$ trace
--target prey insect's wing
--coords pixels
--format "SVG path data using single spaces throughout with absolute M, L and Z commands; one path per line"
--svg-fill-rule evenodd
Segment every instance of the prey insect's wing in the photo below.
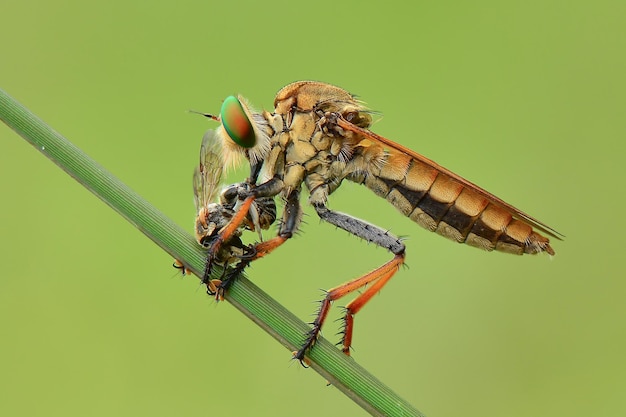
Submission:
M 205 133 L 202 141 L 199 165 L 195 168 L 193 181 L 194 189 L 194 199 L 197 212 L 215 200 L 220 190 L 220 183 L 224 169 L 224 165 L 222 151 L 222 144 L 214 130 L 210 130 Z
M 351 131 L 372 142 L 381 146 L 386 149 L 391 153 L 401 154 L 414 160 L 414 163 L 421 164 L 447 176 L 485 199 L 490 203 L 500 207 L 508 212 L 515 218 L 519 219 L 557 239 L 561 240 L 564 236 L 553 228 L 518 209 L 473 183 L 454 173 L 442 166 L 418 153 L 406 147 L 366 129 L 359 127 L 340 117 L 337 121 L 337 125 L 345 130 Z

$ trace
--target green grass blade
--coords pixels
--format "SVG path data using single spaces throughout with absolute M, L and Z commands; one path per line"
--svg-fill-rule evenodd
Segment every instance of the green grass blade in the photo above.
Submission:
M 202 274 L 205 255 L 195 239 L 71 143 L 0 89 L 0 119 L 66 172 L 124 217 L 174 258 L 179 259 L 198 276 Z M 321 337 L 309 355 L 312 368 L 372 415 L 401 416 L 422 416 L 420 412 L 352 360 L 344 355 L 330 343 Z M 297 350 L 309 327 L 243 276 L 234 283 L 226 297 L 229 302 L 291 351 Z

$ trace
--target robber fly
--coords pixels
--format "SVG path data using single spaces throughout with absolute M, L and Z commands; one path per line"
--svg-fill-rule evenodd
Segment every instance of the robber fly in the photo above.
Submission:
M 243 191 L 238 194 L 242 204 L 236 205 L 228 226 L 222 228 L 209 245 L 205 277 L 210 273 L 212 264 L 220 261 L 224 247 L 229 251 L 230 243 L 258 199 L 282 195 L 285 205 L 276 237 L 255 245 L 248 259 L 257 259 L 271 252 L 294 235 L 300 226 L 302 211 L 299 201 L 303 183 L 308 191 L 309 201 L 321 219 L 388 250 L 393 254 L 393 258 L 375 270 L 327 291 L 311 328 L 294 357 L 302 362 L 307 351 L 315 344 L 332 302 L 358 289 L 365 288 L 355 299 L 346 305 L 341 343 L 343 352 L 349 356 L 352 339 L 354 316 L 390 279 L 405 261 L 405 246 L 402 241 L 385 230 L 348 215 L 327 208 L 327 199 L 346 179 L 364 185 L 418 224 L 451 240 L 490 251 L 494 250 L 516 254 L 555 253 L 548 239 L 540 233 L 559 239 L 563 237 L 558 232 L 493 195 L 414 151 L 370 131 L 371 117 L 364 105 L 344 89 L 320 82 L 304 81 L 290 84 L 277 93 L 274 112 L 254 112 L 242 97 L 229 96 L 223 103 L 219 116 L 206 115 L 221 123 L 215 135 L 222 142 L 226 160 L 245 159 L 250 163 L 251 174 Z M 264 178 L 257 182 L 262 167 Z
M 224 170 L 225 163 L 222 151 L 222 142 L 216 138 L 215 131 L 209 130 L 204 135 L 200 151 L 200 161 L 194 172 L 193 180 L 195 205 L 197 214 L 194 226 L 195 236 L 200 245 L 208 248 L 215 239 L 219 239 L 224 230 L 230 223 L 242 202 L 240 195 L 247 193 L 250 186 L 250 182 L 237 183 L 221 188 L 221 180 Z M 232 231 L 228 231 L 228 236 L 223 242 L 218 251 L 212 254 L 213 262 L 224 267 L 221 279 L 211 279 L 209 271 L 204 274 L 203 281 L 207 286 L 209 293 L 219 297 L 236 276 L 249 264 L 251 256 L 254 252 L 254 247 L 245 245 L 240 238 L 244 229 L 258 232 L 260 241 L 264 240 L 260 230 L 267 230 L 276 219 L 276 207 L 273 197 L 261 197 L 253 202 L 242 219 Z M 183 264 L 179 261 L 175 261 L 175 267 L 185 270 Z M 219 203 L 214 202 L 220 190 Z M 229 270 L 229 265 L 236 265 Z

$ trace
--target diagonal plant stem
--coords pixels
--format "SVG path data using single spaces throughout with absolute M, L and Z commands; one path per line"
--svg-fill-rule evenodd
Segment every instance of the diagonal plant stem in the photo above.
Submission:
M 197 276 L 201 276 L 206 255 L 195 239 L 66 139 L 47 125 L 0 88 L 0 119 L 18 134 L 126 219 L 173 257 L 180 260 Z M 344 355 L 325 339 L 320 338 L 308 356 L 310 366 L 350 398 L 372 415 L 387 416 L 423 416 L 420 412 L 352 360 Z M 242 275 L 232 286 L 225 297 L 229 302 L 291 351 L 297 350 L 302 343 L 309 327 Z

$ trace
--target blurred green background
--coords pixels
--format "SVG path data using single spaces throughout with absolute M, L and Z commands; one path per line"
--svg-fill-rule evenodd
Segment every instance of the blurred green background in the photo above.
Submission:
M 626 6 L 620 1 L 337 2 L 324 0 L 312 2 L 161 2 L 4 1 L 1 16 L 0 86 L 191 232 L 194 215 L 191 176 L 203 131 L 216 125 L 186 112 L 187 108 L 216 113 L 227 94 L 241 93 L 259 108 L 271 109 L 276 90 L 300 78 L 322 80 L 347 88 L 385 116 L 372 129 L 426 155 L 556 228 L 568 237 L 553 244 L 558 256 L 516 257 L 456 245 L 420 229 L 366 189 L 347 183 L 331 198 L 330 206 L 407 236 L 408 264 L 357 318 L 353 357 L 428 416 L 616 416 L 626 414 L 626 347 L 623 207 L 626 70 L 624 21 Z M 317 375 L 290 360 L 290 353 L 226 303 L 216 305 L 193 278 L 181 279 L 171 267 L 170 257 L 6 127 L 0 127 L 1 240 L 0 245 L 0 415 L 144 415 L 301 416 L 362 415 L 366 414 Z M 322 223 L 308 207 L 303 232 L 273 255 L 249 268 L 250 278 L 307 322 L 323 289 L 370 270 L 390 258 L 389 254 Z M 246 175 L 241 170 L 228 177 L 233 183 Z M 334 341 L 335 322 L 324 333 Z

